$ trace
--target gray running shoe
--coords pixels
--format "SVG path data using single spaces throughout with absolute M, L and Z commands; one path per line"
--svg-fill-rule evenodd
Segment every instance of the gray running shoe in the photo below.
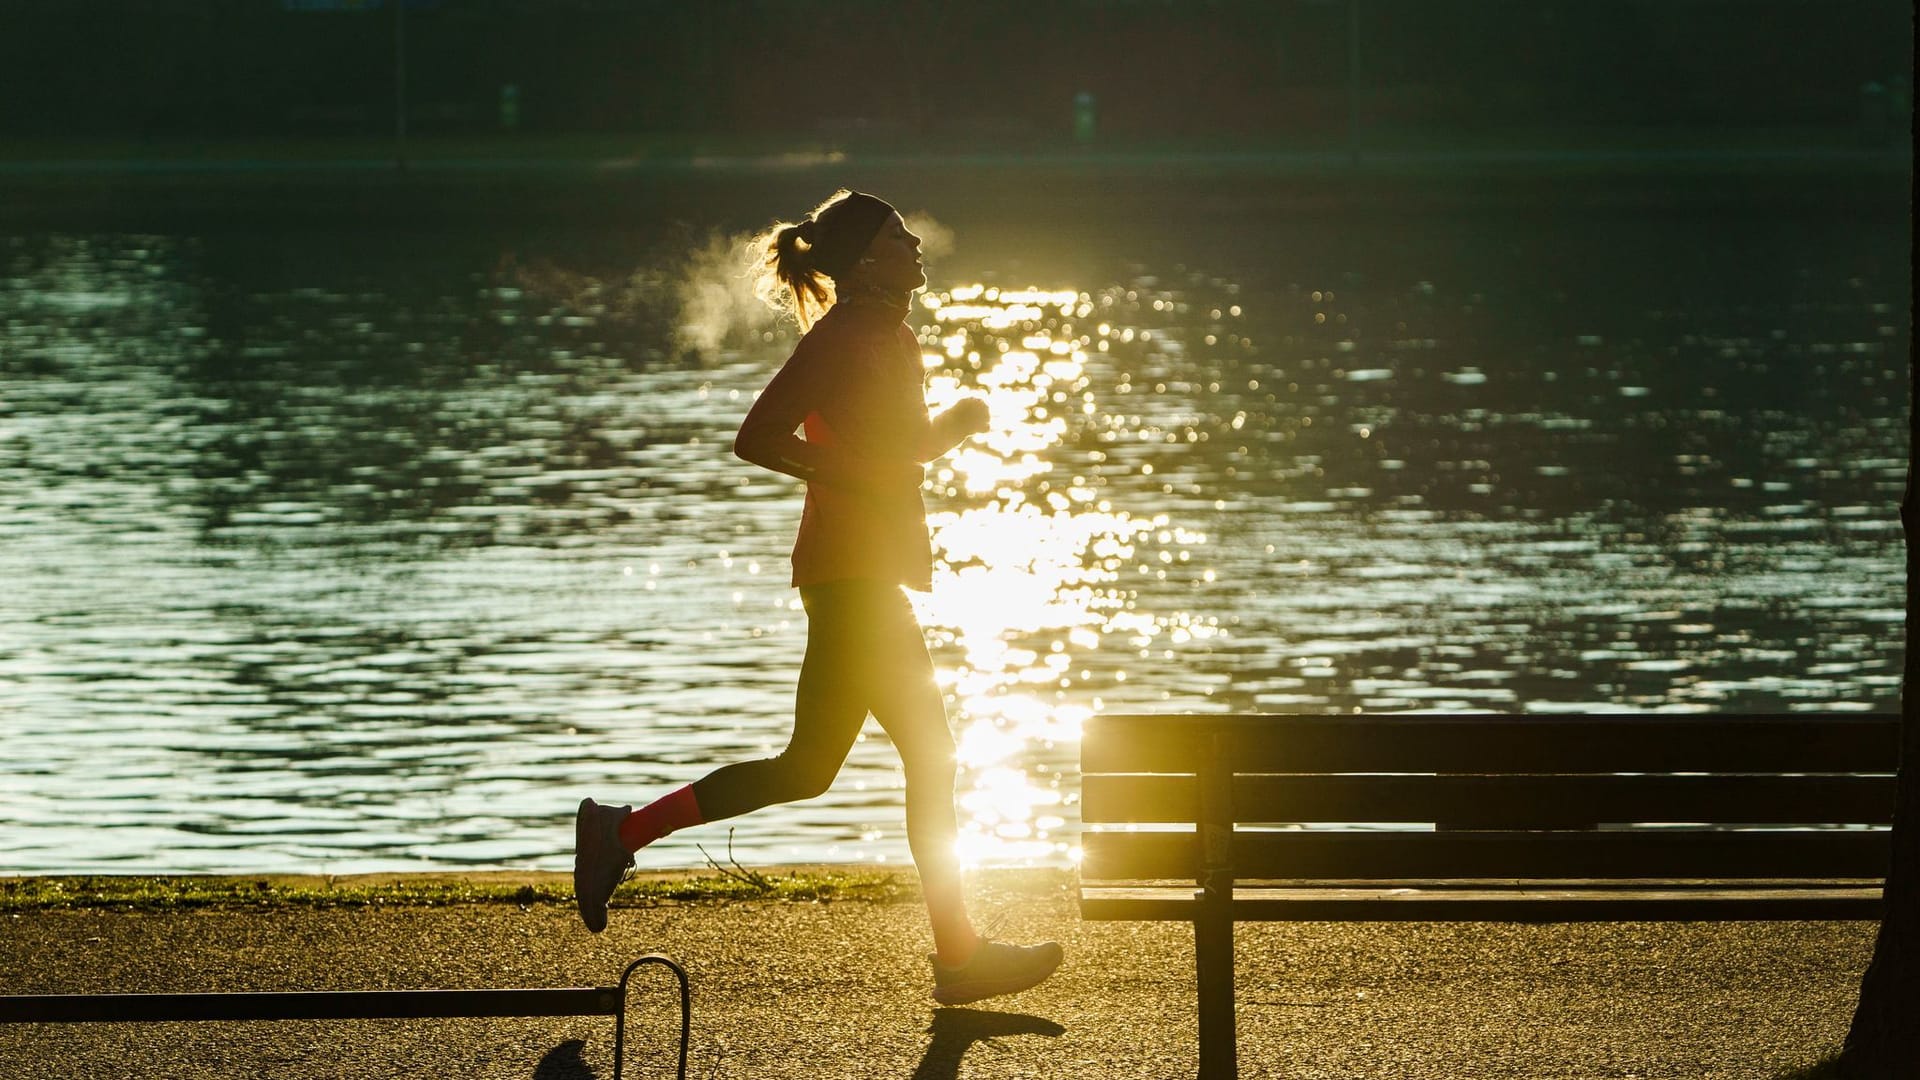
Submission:
M 594 933 L 604 931 L 608 920 L 608 901 L 634 863 L 633 855 L 626 850 L 619 837 L 619 824 L 632 811 L 630 806 L 602 806 L 589 797 L 582 800 L 576 815 L 576 849 L 573 874 L 573 881 L 578 911 L 587 928 Z
M 1035 986 L 1051 975 L 1063 960 L 1063 948 L 1056 942 L 1019 946 L 984 939 L 968 963 L 958 968 L 948 968 L 931 956 L 935 984 L 932 997 L 940 1004 L 951 1006 L 965 1004 L 990 997 L 1015 993 Z

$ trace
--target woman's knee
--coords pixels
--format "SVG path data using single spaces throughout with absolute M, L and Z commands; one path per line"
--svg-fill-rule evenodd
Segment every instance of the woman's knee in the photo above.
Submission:
M 820 796 L 830 788 L 839 770 L 839 762 L 827 762 L 817 757 L 788 752 L 770 760 L 772 786 L 779 796 L 778 802 L 802 801 Z

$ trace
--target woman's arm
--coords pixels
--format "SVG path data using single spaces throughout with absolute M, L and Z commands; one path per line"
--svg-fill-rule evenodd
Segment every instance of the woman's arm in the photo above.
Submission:
M 747 462 L 811 483 L 817 482 L 876 496 L 895 496 L 917 491 L 925 476 L 918 464 L 907 462 L 879 462 L 863 459 L 838 447 L 810 443 L 794 434 L 814 407 L 811 381 L 805 375 L 805 358 L 797 357 L 782 368 L 751 407 L 736 436 L 733 452 Z
M 989 429 L 989 411 L 984 401 L 977 398 L 965 398 L 931 420 L 927 441 L 921 448 L 921 461 L 928 462 L 943 456 L 972 435 Z

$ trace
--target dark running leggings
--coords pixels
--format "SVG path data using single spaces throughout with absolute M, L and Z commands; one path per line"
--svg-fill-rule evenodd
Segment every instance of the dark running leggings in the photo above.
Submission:
M 920 625 L 900 587 L 876 581 L 845 581 L 800 588 L 808 620 L 807 648 L 797 690 L 794 724 L 789 746 L 778 756 L 726 765 L 692 784 L 703 820 L 710 822 L 743 814 L 764 806 L 807 799 L 825 792 L 836 777 L 869 712 L 876 718 L 899 752 L 906 774 L 906 813 L 909 844 L 924 873 L 928 860 L 949 861 L 957 826 L 953 807 L 954 745 Z

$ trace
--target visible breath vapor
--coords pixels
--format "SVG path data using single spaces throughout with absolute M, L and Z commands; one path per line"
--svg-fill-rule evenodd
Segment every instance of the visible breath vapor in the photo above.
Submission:
M 679 250 L 653 259 L 625 275 L 602 277 L 562 268 L 549 261 L 512 265 L 511 275 L 520 288 L 570 309 L 665 329 L 670 323 L 672 347 L 704 357 L 770 340 L 781 317 L 754 293 L 764 254 L 753 247 L 754 234 L 711 232 L 703 242 L 689 245 L 683 232 Z M 954 232 L 928 214 L 903 214 L 909 229 L 921 237 L 921 254 L 929 261 L 944 257 L 954 249 Z
M 932 261 L 944 258 L 953 251 L 955 244 L 954 232 L 929 214 L 917 211 L 902 214 L 908 229 L 921 238 L 921 253 L 924 259 Z
M 674 338 L 679 348 L 706 355 L 759 338 L 774 328 L 777 314 L 755 295 L 754 284 L 762 254 L 753 249 L 751 233 L 725 235 L 715 232 L 704 245 L 687 251 L 684 265 L 674 287 L 677 303 Z

